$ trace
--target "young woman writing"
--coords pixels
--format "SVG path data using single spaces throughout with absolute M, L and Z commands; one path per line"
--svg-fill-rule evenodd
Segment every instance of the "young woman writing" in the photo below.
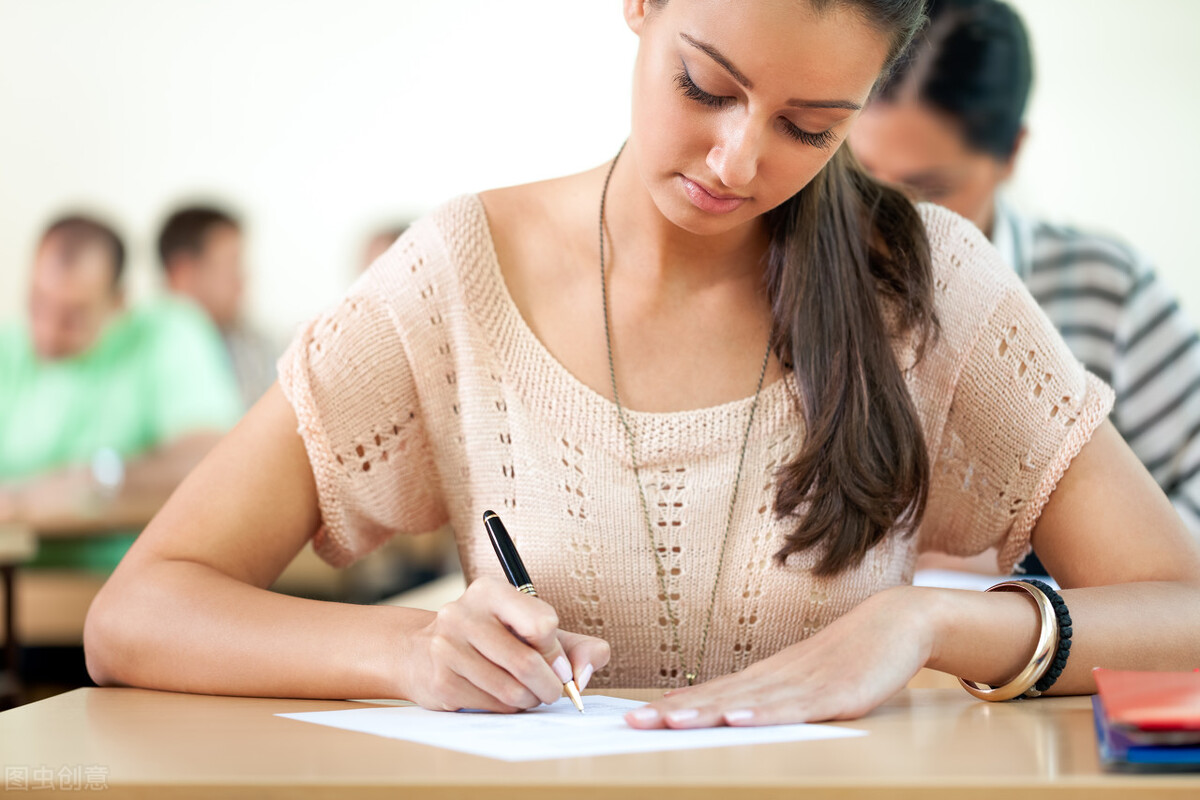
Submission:
M 860 716 L 887 698 L 924 665 L 1022 692 L 1049 674 L 1032 655 L 1068 639 L 1040 590 L 976 593 L 907 586 L 920 551 L 976 552 L 994 546 L 1009 565 L 1034 543 L 1064 587 L 1076 643 L 1052 692 L 1092 691 L 1091 666 L 1177 668 L 1200 658 L 1200 557 L 1168 502 L 1106 421 L 1112 392 L 1081 368 L 974 226 L 940 208 L 920 207 L 863 176 L 841 144 L 877 82 L 923 21 L 920 0 L 761 0 L 730 6 L 714 0 L 626 1 L 623 14 L 639 40 L 630 139 L 615 161 L 584 174 L 457 199 L 411 228 L 337 307 L 310 324 L 282 360 L 280 382 L 192 475 L 141 538 L 92 607 L 85 641 L 96 680 L 195 692 L 312 697 L 397 696 L 434 708 L 513 711 L 556 699 L 570 676 L 583 685 L 685 687 L 629 717 L 637 727 L 775 723 Z M 308 540 L 332 563 L 346 563 L 393 535 L 427 530 L 452 522 L 470 588 L 441 612 L 322 603 L 274 595 L 265 588 Z M 523 596 L 503 580 L 480 521 L 485 507 L 503 515 L 542 598 Z

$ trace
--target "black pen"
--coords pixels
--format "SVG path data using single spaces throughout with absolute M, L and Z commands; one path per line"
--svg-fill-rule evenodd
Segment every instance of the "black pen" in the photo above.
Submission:
M 491 542 L 507 579 L 520 592 L 536 597 L 537 593 L 525 568 L 517 550 L 503 523 L 494 511 L 488 510 L 483 513 L 484 524 Z M 564 684 L 564 689 L 579 712 L 583 713 L 584 709 L 581 696 L 575 682 L 572 678 Z

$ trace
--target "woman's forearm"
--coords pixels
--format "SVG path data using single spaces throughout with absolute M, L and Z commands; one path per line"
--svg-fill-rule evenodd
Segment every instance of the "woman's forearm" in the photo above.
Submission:
M 429 622 L 433 612 L 394 607 L 353 605 L 294 598 L 248 585 L 197 562 L 166 560 L 142 567 L 124 582 L 119 571 L 95 600 L 84 629 L 88 668 L 96 682 L 200 693 L 321 698 L 400 697 L 405 696 L 405 667 L 413 634 Z
M 1200 665 L 1200 586 L 1184 582 L 1142 582 L 1061 591 L 1073 622 L 1072 645 L 1066 667 L 1049 694 L 1094 693 L 1093 667 L 1152 670 L 1190 669 Z M 918 605 L 927 609 L 934 628 L 932 650 L 927 667 L 991 685 L 1001 685 L 1018 673 L 1032 658 L 1040 627 L 1039 615 L 1031 598 L 1023 593 L 978 592 L 919 588 L 911 591 L 923 593 Z

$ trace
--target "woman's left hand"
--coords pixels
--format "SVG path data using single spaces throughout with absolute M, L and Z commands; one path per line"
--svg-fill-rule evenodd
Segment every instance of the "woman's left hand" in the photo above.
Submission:
M 634 728 L 692 728 L 718 726 L 757 726 L 856 718 L 865 715 L 903 687 L 929 660 L 934 638 L 927 591 L 903 585 L 872 596 L 816 634 L 740 671 L 694 686 L 670 691 L 662 699 L 628 713 L 625 720 Z

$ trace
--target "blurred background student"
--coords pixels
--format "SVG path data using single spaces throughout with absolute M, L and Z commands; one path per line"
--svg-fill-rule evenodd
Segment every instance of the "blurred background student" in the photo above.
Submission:
M 164 221 L 157 240 L 158 253 L 169 291 L 198 303 L 218 328 L 237 382 L 243 409 L 249 409 L 275 380 L 275 360 L 281 351 L 267 336 L 246 321 L 242 310 L 245 282 L 242 226 L 233 214 L 214 206 L 194 205 L 177 209 Z
M 854 154 L 874 176 L 907 189 L 915 198 L 940 204 L 976 223 L 1021 277 L 1081 363 L 1116 389 L 1112 421 L 1170 498 L 1189 527 L 1200 535 L 1200 337 L 1175 298 L 1143 256 L 1118 240 L 1027 216 L 1000 197 L 1000 192 L 1013 173 L 1027 134 L 1024 118 L 1033 76 L 1030 42 L 1024 25 L 1013 9 L 999 0 L 933 0 L 929 10 L 931 22 L 922 40 L 864 110 L 849 139 Z M 1106 192 L 1104 163 L 1093 165 L 1097 190 Z M 1027 570 L 1042 572 L 1040 564 L 1030 560 Z
M 121 289 L 125 247 L 111 227 L 85 216 L 68 216 L 48 226 L 33 258 L 27 322 L 7 325 L 0 335 L 0 520 L 44 521 L 85 515 L 102 525 L 106 514 L 122 514 L 121 508 L 155 509 L 239 416 L 238 400 L 214 327 L 192 305 L 165 299 L 127 311 Z M 107 571 L 114 567 L 131 539 L 107 537 L 44 547 L 40 560 Z
M 181 481 L 240 415 L 239 400 L 214 326 L 193 304 L 164 299 L 127 310 L 122 287 L 126 247 L 110 226 L 86 215 L 60 217 L 45 230 L 33 256 L 26 319 L 0 327 L 0 524 L 59 534 L 41 537 L 33 562 L 23 565 L 17 586 L 19 625 L 35 646 L 24 652 L 26 682 L 78 684 L 84 675 L 79 633 L 89 600 L 124 554 L 139 531 Z

